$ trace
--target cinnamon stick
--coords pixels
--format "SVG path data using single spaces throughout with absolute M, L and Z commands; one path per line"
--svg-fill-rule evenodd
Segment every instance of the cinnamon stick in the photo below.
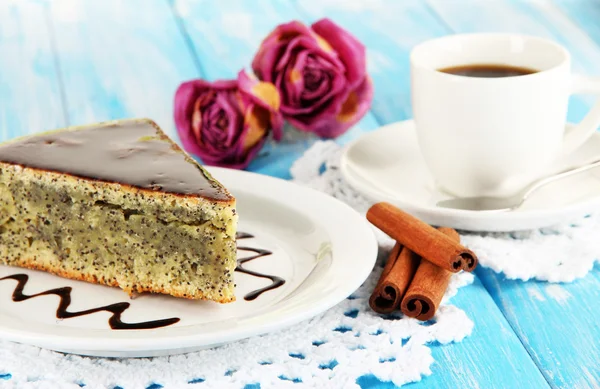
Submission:
M 388 203 L 382 202 L 374 205 L 367 211 L 367 219 L 389 236 L 427 260 L 440 267 L 452 272 L 463 270 L 470 272 L 474 270 L 478 262 L 475 254 L 446 235 L 420 220 Z
M 417 255 L 407 248 L 403 248 L 399 243 L 396 243 L 388 258 L 387 262 L 375 288 L 369 300 L 369 304 L 374 311 L 383 314 L 390 313 L 399 308 L 401 300 L 409 285 L 418 266 L 420 260 Z
M 401 311 L 406 315 L 424 321 L 430 320 L 434 316 L 447 289 L 452 273 L 428 261 L 422 260 L 407 291 L 401 303 Z M 460 236 L 454 229 L 448 228 L 440 228 L 439 231 L 443 233 L 455 242 L 460 242 Z

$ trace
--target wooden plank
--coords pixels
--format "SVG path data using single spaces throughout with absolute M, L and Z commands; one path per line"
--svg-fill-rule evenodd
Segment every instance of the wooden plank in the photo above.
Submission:
M 600 358 L 600 346 L 596 340 L 600 337 L 600 329 L 596 324 L 600 319 L 596 308 L 600 289 L 600 269 L 596 268 L 586 278 L 572 284 L 556 285 L 545 283 L 510 281 L 489 270 L 479 269 L 478 275 L 551 385 L 558 388 L 600 388 L 600 372 L 597 362 Z M 600 12 L 588 2 L 566 2 L 561 4 L 568 15 L 578 15 L 579 19 L 571 20 L 551 3 L 538 1 L 523 2 L 519 1 L 507 2 L 460 2 L 432 1 L 431 5 L 448 26 L 455 32 L 492 31 L 508 31 L 525 33 L 550 38 L 562 43 L 572 52 L 575 71 L 598 75 L 600 70 L 597 66 L 600 61 L 600 48 L 582 29 L 587 27 L 582 21 L 587 20 L 589 25 L 595 25 Z M 572 99 L 573 103 L 569 115 L 570 119 L 579 119 L 589 106 L 589 99 Z M 464 9 L 465 5 L 469 7 L 469 14 L 477 14 L 478 18 L 467 18 Z
M 597 46 L 600 46 L 600 23 L 598 22 L 600 19 L 600 7 L 599 2 L 574 0 L 554 0 L 553 3 L 556 8 L 553 13 L 555 15 L 561 12 L 570 19 L 571 23 L 576 25 L 582 31 L 580 32 L 586 36 L 581 39 L 591 39 L 595 42 Z M 592 64 L 598 70 L 598 63 Z M 548 5 L 548 9 L 552 7 L 552 5 Z M 560 15 L 557 17 L 562 19 Z M 600 73 L 600 70 L 595 73 Z
M 544 282 L 524 282 L 505 279 L 490 270 L 479 271 L 478 275 L 537 363 L 552 386 L 556 388 L 600 388 L 600 369 L 598 363 L 600 359 L 600 336 L 598 303 L 600 299 L 600 268 L 597 268 L 586 277 L 571 284 L 552 284 Z
M 56 64 L 52 48 L 52 36 L 44 6 L 39 3 L 2 1 L 0 5 L 0 73 L 0 141 L 4 141 L 18 136 L 63 126 L 65 120 Z
M 163 0 L 131 0 L 79 1 L 58 0 L 47 3 L 54 26 L 58 56 L 62 66 L 69 124 L 80 124 L 113 119 L 133 117 L 148 117 L 153 119 L 170 135 L 175 135 L 172 115 L 174 92 L 181 81 L 198 76 L 198 70 L 167 2 Z
M 465 311 L 475 324 L 472 335 L 466 338 L 462 342 L 448 345 L 432 345 L 432 355 L 436 361 L 432 367 L 432 375 L 410 385 L 411 389 L 424 388 L 549 388 L 548 384 L 506 321 L 502 313 L 493 301 L 480 281 L 476 279 L 475 284 L 463 288 L 450 302 Z M 364 376 L 357 381 L 363 389 L 372 389 L 395 388 L 390 382 L 381 382 L 373 376 Z
M 251 61 L 261 42 L 273 28 L 279 24 L 301 18 L 295 8 L 287 2 L 229 0 L 227 4 L 227 12 L 223 12 L 223 3 L 208 1 L 175 0 L 174 9 L 199 56 L 203 77 L 210 80 L 235 78 L 239 70 L 243 68 L 251 72 Z M 319 138 L 287 127 L 284 138 L 280 143 L 267 143 L 264 149 L 249 167 L 249 170 L 290 179 L 289 169 L 292 163 Z M 365 132 L 379 126 L 375 118 L 368 114 L 343 136 L 336 138 L 338 142 L 344 144 Z
M 376 102 L 373 109 L 374 114 L 385 123 L 407 118 L 410 113 L 408 54 L 412 46 L 423 40 L 445 34 L 447 29 L 432 12 L 421 2 L 412 1 L 396 2 L 330 2 L 322 0 L 303 0 L 296 3 L 308 21 L 327 16 L 351 31 L 365 43 L 369 51 L 369 62 L 376 89 Z M 548 387 L 547 383 L 499 310 L 478 280 L 474 285 L 465 288 L 454 298 L 453 303 L 464 310 L 475 323 L 474 333 L 460 343 L 444 346 L 434 346 L 431 351 L 436 361 L 432 369 L 433 375 L 410 387 L 438 387 L 442 388 L 465 387 Z M 393 387 L 390 383 L 383 383 L 370 376 L 359 379 L 362 388 Z

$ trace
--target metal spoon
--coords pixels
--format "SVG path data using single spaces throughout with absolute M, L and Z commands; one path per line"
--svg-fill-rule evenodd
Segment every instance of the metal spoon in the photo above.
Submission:
M 531 194 L 545 185 L 560 179 L 589 170 L 600 165 L 600 158 L 582 166 L 567 169 L 553 175 L 541 179 L 534 182 L 517 194 L 507 198 L 491 197 L 476 197 L 454 198 L 440 201 L 435 204 L 439 207 L 474 211 L 497 212 L 504 212 L 516 210 L 526 201 Z

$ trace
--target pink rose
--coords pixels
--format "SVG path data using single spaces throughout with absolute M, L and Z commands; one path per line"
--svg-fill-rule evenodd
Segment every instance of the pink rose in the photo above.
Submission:
M 282 101 L 280 110 L 285 119 L 300 130 L 313 132 L 322 137 L 337 137 L 358 121 L 369 109 L 373 96 L 373 88 L 372 83 L 366 72 L 366 58 L 364 46 L 353 36 L 328 19 L 321 19 L 309 28 L 300 22 L 296 21 L 280 25 L 263 41 L 252 63 L 252 67 L 258 78 L 264 81 L 274 83 L 280 93 Z
M 201 158 L 205 164 L 242 169 L 248 165 L 263 145 L 271 129 L 276 140 L 281 139 L 283 122 L 279 112 L 280 98 L 276 89 L 272 84 L 251 78 L 243 70 L 239 72 L 237 80 L 224 80 L 209 82 L 199 79 L 186 82 L 180 85 L 175 96 L 174 118 L 179 135 L 185 150 Z

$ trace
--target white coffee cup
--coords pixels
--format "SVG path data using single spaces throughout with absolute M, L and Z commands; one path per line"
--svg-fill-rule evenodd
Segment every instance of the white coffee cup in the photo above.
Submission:
M 568 51 L 554 42 L 540 38 L 513 34 L 485 34 L 449 35 L 423 43 L 414 48 L 410 56 L 413 110 L 421 151 L 430 170 L 441 188 L 457 196 L 504 196 L 513 194 L 541 175 L 548 166 L 562 154 L 570 153 L 583 144 L 596 130 L 600 124 L 600 101 L 595 105 L 582 122 L 565 133 L 565 128 L 569 96 L 576 93 L 600 93 L 600 79 L 576 77 L 570 74 L 571 60 Z M 445 73 L 438 70 L 450 67 L 479 64 L 503 65 L 535 69 L 535 73 L 510 77 L 492 78 L 471 77 Z

